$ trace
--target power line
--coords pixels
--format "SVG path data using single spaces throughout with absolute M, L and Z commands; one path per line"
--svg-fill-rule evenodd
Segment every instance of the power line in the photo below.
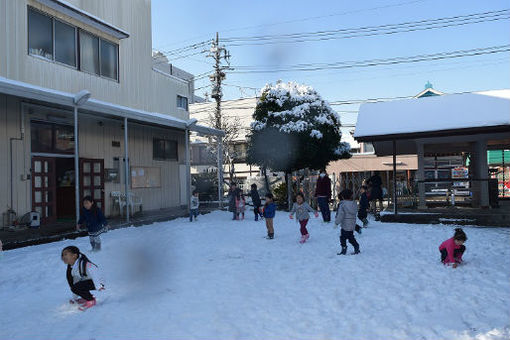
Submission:
M 253 28 L 258 28 L 262 27 L 266 28 L 271 26 L 282 25 L 291 23 L 308 21 L 313 20 L 329 17 L 337 16 L 341 16 L 375 10 L 397 7 L 403 6 L 416 3 L 428 1 L 429 0 L 415 0 L 411 1 L 403 2 L 400 3 L 387 5 L 355 10 L 342 12 L 319 16 L 308 17 L 279 22 L 244 27 L 227 29 L 218 31 L 223 33 L 226 32 L 240 31 Z M 182 49 L 199 44 L 204 44 L 204 46 L 210 43 L 210 38 L 209 40 L 200 42 L 182 47 L 174 49 L 168 50 L 170 52 L 176 50 Z M 202 38 L 210 36 L 210 34 L 206 35 L 197 36 L 193 38 L 189 38 L 175 43 L 165 45 L 170 46 L 194 39 Z
M 369 26 L 322 31 L 294 33 L 288 34 L 239 37 L 224 38 L 221 42 L 229 43 L 229 46 L 260 45 L 282 43 L 288 43 L 325 40 L 338 39 L 342 39 L 408 32 L 441 28 L 479 23 L 499 20 L 510 19 L 510 9 L 503 10 L 493 11 L 457 16 L 423 20 L 396 24 L 388 24 L 376 26 Z
M 432 54 L 425 54 L 406 57 L 396 57 L 384 59 L 373 59 L 358 61 L 347 61 L 328 63 L 314 63 L 290 65 L 281 68 L 269 69 L 260 69 L 268 66 L 235 66 L 236 71 L 232 71 L 231 73 L 243 74 L 252 73 L 294 72 L 301 71 L 309 72 L 336 69 L 342 69 L 357 68 L 372 67 L 384 65 L 393 65 L 407 63 L 413 63 L 438 60 L 467 57 L 491 54 L 509 52 L 510 50 L 510 44 L 502 45 L 483 48 L 479 48 L 436 53 Z M 277 65 L 275 67 L 281 67 Z

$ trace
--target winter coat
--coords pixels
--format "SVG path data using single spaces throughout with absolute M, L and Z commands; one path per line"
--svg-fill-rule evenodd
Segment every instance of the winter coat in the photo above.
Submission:
M 362 193 L 359 200 L 359 204 L 358 217 L 361 219 L 363 219 L 367 217 L 367 210 L 369 207 L 369 200 L 365 191 L 364 193 Z
M 190 209 L 192 209 L 194 210 L 199 208 L 199 197 L 193 196 L 192 195 L 190 202 Z
M 368 184 L 371 186 L 370 199 L 373 200 L 381 199 L 382 201 L 383 195 L 382 190 L 381 185 L 382 187 L 382 180 L 380 176 L 378 175 L 374 175 L 368 180 Z
M 80 256 L 73 265 L 68 265 L 66 276 L 69 284 L 71 286 L 81 281 L 92 280 L 96 289 L 99 289 L 102 284 L 103 279 L 100 279 L 99 271 L 96 265 L 88 261 L 82 256 Z
M 258 191 L 255 189 L 251 189 L 250 194 L 252 201 L 254 207 L 260 207 L 261 205 L 261 200 Z
M 294 203 L 292 208 L 290 212 L 292 216 L 295 212 L 296 215 L 296 219 L 300 221 L 306 220 L 310 219 L 309 212 L 315 212 L 315 211 L 308 203 L 304 202 L 300 205 L 296 202 L 297 203 Z
M 443 242 L 439 247 L 439 251 L 443 250 L 444 248 L 447 252 L 447 256 L 445 260 L 444 261 L 445 264 L 456 263 L 461 263 L 462 261 L 462 254 L 461 254 L 456 258 L 454 258 L 454 251 L 461 248 L 461 245 L 456 245 L 453 237 Z
M 276 204 L 273 202 L 269 203 L 266 203 L 263 210 L 263 216 L 266 218 L 273 218 L 275 217 L 276 209 Z
M 78 224 L 81 225 L 85 224 L 87 228 L 89 236 L 96 236 L 106 232 L 105 226 L 108 224 L 107 221 L 100 208 L 96 207 L 89 210 L 82 208 Z
M 236 211 L 236 199 L 240 198 L 241 190 L 238 188 L 234 189 L 230 189 L 228 194 L 229 198 L 229 211 L 232 212 Z
M 331 181 L 330 179 L 327 175 L 322 178 L 319 175 L 316 185 L 315 197 L 325 197 L 329 200 L 331 197 Z
M 346 231 L 354 231 L 356 224 L 357 202 L 350 200 L 342 200 L 339 204 L 336 214 L 335 221 L 335 225 L 341 225 L 341 228 Z

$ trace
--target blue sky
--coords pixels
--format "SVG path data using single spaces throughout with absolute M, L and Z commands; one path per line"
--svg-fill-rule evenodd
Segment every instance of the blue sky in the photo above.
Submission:
M 339 1 L 216 1 L 180 1 L 152 0 L 153 48 L 165 51 L 213 38 L 217 30 L 224 37 L 304 32 L 389 24 L 462 15 L 510 8 L 510 1 L 494 0 L 483 1 L 439 0 Z M 292 72 L 265 74 L 228 74 L 226 84 L 258 88 L 279 79 L 295 81 L 312 85 L 328 101 L 413 95 L 423 90 L 425 82 L 430 81 L 436 89 L 446 92 L 454 92 L 510 88 L 510 56 L 508 52 L 490 55 L 419 63 L 345 70 L 333 70 L 313 72 Z M 364 37 L 349 39 L 275 45 L 227 47 L 232 55 L 232 65 L 290 65 L 300 63 L 350 61 L 416 55 L 510 44 L 510 19 L 493 22 L 384 36 Z M 173 61 L 176 66 L 198 75 L 209 70 L 212 61 L 202 54 Z M 225 100 L 254 95 L 254 90 L 227 86 L 225 90 Z M 343 123 L 355 122 L 355 114 L 344 113 Z M 356 107 L 336 106 L 337 111 L 357 109 Z M 207 85 L 208 79 L 197 82 L 196 87 Z M 208 89 L 202 89 L 196 94 L 201 95 Z

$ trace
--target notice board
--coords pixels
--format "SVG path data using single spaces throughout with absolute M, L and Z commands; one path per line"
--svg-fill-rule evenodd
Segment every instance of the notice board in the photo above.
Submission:
M 158 167 L 131 167 L 131 188 L 154 188 L 161 187 L 161 169 Z

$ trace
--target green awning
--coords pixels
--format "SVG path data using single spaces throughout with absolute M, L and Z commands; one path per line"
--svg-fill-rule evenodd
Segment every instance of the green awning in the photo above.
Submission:
M 489 150 L 488 153 L 488 163 L 489 165 L 493 165 L 502 164 L 504 159 L 504 163 L 510 165 L 510 150 L 502 151 L 504 150 Z M 504 154 L 504 158 L 503 157 Z

